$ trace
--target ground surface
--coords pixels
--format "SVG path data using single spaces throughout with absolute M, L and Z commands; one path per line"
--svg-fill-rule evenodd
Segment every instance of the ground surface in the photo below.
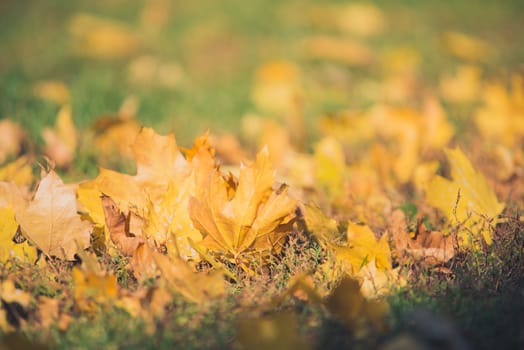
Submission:
M 438 1 L 378 1 L 372 4 L 337 1 L 191 1 L 79 1 L 1 1 L 0 6 L 0 130 L 0 217 L 1 260 L 0 327 L 4 345 L 14 347 L 33 342 L 56 348 L 292 348 L 465 349 L 518 348 L 524 346 L 524 218 L 524 48 L 519 37 L 524 21 L 524 7 L 519 1 L 475 3 L 463 0 L 444 5 Z M 66 198 L 69 202 L 73 224 L 57 225 L 56 212 Z M 49 229 L 35 230 L 46 225 L 28 214 L 36 210 L 48 219 Z M 83 238 L 68 245 L 65 238 L 85 231 Z M 224 243 L 232 226 L 233 244 Z M 218 226 L 218 237 L 206 222 Z M 39 193 L 50 202 L 38 204 Z M 244 214 L 255 207 L 251 220 Z M 114 170 L 108 176 L 100 167 Z

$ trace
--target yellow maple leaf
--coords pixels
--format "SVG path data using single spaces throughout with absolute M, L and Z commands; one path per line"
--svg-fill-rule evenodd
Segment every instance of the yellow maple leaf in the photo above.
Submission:
M 25 262 L 34 262 L 37 256 L 37 252 L 35 247 L 30 246 L 27 240 L 21 243 L 17 243 L 13 240 L 18 228 L 18 224 L 15 220 L 15 211 L 10 207 L 0 208 L 0 263 L 5 264 L 8 259 L 15 258 Z
M 94 181 L 99 191 L 111 197 L 118 205 L 121 210 L 125 212 L 132 206 L 140 213 L 145 211 L 149 200 L 154 202 L 162 198 L 170 182 L 178 183 L 191 174 L 191 167 L 178 148 L 174 135 L 163 136 L 156 134 L 152 128 L 142 128 L 131 147 L 137 166 L 137 174 L 133 176 L 101 168 L 98 176 Z
M 164 196 L 158 201 L 154 203 L 150 202 L 148 213 L 144 230 L 144 236 L 155 241 L 155 245 L 167 249 L 168 255 L 173 255 L 180 256 L 183 260 L 192 259 L 198 259 L 199 255 L 193 248 L 188 239 L 197 242 L 202 240 L 202 235 L 192 224 L 187 207 L 191 194 L 189 190 L 192 186 L 193 178 L 189 177 L 178 185 L 170 184 Z
M 137 165 L 137 175 L 129 175 L 102 168 L 96 179 L 83 185 L 83 187 L 91 187 L 111 198 L 116 204 L 122 213 L 126 216 L 130 212 L 142 218 L 145 223 L 143 230 L 143 236 L 151 241 L 155 246 L 166 248 L 168 253 L 177 255 L 185 259 L 200 257 L 190 245 L 188 239 L 198 242 L 202 238 L 200 232 L 193 227 L 187 209 L 189 198 L 199 192 L 215 166 L 214 150 L 209 143 L 209 134 L 207 133 L 197 138 L 191 149 L 183 149 L 187 156 L 187 160 L 177 145 L 174 135 L 163 136 L 156 134 L 154 130 L 149 128 L 144 128 L 140 132 L 131 148 Z
M 368 298 L 372 298 L 389 293 L 394 286 L 401 286 L 405 281 L 399 277 L 399 270 L 392 268 L 391 252 L 386 233 L 378 240 L 368 226 L 353 223 L 349 223 L 347 230 L 347 245 L 331 244 L 335 259 L 334 266 L 331 266 L 333 276 L 336 277 L 341 273 L 344 275 L 348 275 L 359 280 L 362 294 Z
M 336 247 L 336 253 L 338 257 L 350 263 L 350 271 L 357 272 L 364 266 L 373 261 L 375 261 L 378 268 L 385 269 L 391 269 L 391 254 L 389 244 L 387 240 L 387 235 L 383 235 L 378 241 L 375 236 L 375 235 L 367 225 L 361 225 L 349 222 L 347 230 L 347 238 L 349 245 L 348 247 Z
M 77 205 L 74 190 L 66 186 L 55 172 L 51 170 L 41 181 L 32 201 L 24 207 L 16 208 L 16 220 L 20 224 L 23 234 L 40 248 L 44 254 L 68 260 L 74 260 L 74 256 L 78 249 L 87 248 L 90 244 L 90 234 L 92 226 L 89 222 L 81 220 L 77 212 Z
M 104 210 L 102 203 L 102 193 L 96 188 L 95 183 L 91 182 L 86 182 L 80 183 L 76 189 L 76 193 L 79 206 L 79 210 L 82 214 L 82 219 L 88 220 L 93 223 L 92 244 L 94 250 L 99 252 L 106 251 L 110 246 L 110 238 L 108 229 L 106 225 Z
M 217 171 L 212 173 L 207 184 L 199 195 L 190 199 L 189 204 L 189 212 L 194 225 L 204 236 L 203 244 L 212 251 L 228 258 L 236 259 L 250 252 L 267 252 L 272 250 L 280 251 L 284 237 L 291 232 L 291 226 L 295 217 L 294 210 L 296 206 L 296 201 L 287 195 L 287 188 L 282 188 L 276 191 L 272 189 L 274 178 L 274 174 L 270 164 L 268 151 L 265 147 L 257 156 L 256 160 L 252 165 L 241 168 L 238 184 L 229 195 L 230 185 Z
M 92 182 L 84 182 L 80 183 L 76 190 L 78 200 L 83 207 L 82 209 L 87 212 L 92 222 L 96 225 L 101 226 L 105 226 L 105 221 L 104 212 L 101 199 L 102 193 L 96 188 Z
M 437 175 L 427 184 L 426 195 L 428 203 L 441 210 L 445 215 L 451 225 L 460 225 L 458 234 L 459 242 L 466 247 L 476 247 L 481 237 L 489 245 L 492 241 L 492 231 L 498 221 L 497 217 L 505 207 L 504 203 L 499 202 L 496 196 L 483 175 L 475 170 L 470 162 L 460 149 L 446 150 L 446 154 L 450 164 L 452 181 Z
M 134 180 L 133 176 L 120 173 L 119 172 L 104 168 L 100 168 L 98 176 L 93 180 L 87 182 L 86 186 L 96 188 L 99 192 L 111 197 L 122 211 L 127 213 L 131 208 L 135 208 L 139 211 L 143 211 L 146 207 L 147 203 L 147 197 L 143 189 Z
M 321 209 L 312 205 L 305 204 L 303 212 L 304 218 L 308 231 L 314 234 L 317 239 L 319 239 L 320 244 L 325 247 L 330 245 L 332 243 L 336 242 L 340 239 L 338 227 L 338 223 L 334 219 L 327 216 L 321 211 Z
M 24 186 L 28 186 L 32 183 L 33 179 L 32 169 L 29 163 L 27 156 L 22 156 L 12 162 L 5 165 L 0 169 L 0 181 L 7 181 L 16 183 L 18 185 Z

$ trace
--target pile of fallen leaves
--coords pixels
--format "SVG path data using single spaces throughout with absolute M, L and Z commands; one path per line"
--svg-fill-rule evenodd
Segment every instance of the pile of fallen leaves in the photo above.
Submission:
M 392 76 L 375 93 L 385 98 L 366 110 L 346 110 L 318 118 L 319 136 L 310 145 L 303 110 L 314 88 L 304 83 L 298 65 L 285 61 L 266 62 L 257 72 L 251 96 L 258 112 L 242 119 L 242 140 L 231 134 L 206 133 L 196 138 L 191 148 L 179 147 L 173 134 L 165 136 L 141 125 L 134 116 L 138 102 L 130 97 L 115 115 L 99 117 L 88 131 L 76 129 L 68 91 L 64 83 L 49 81 L 35 83 L 34 94 L 61 104 L 54 127 L 42 130 L 43 145 L 33 141 L 15 120 L 0 120 L 0 300 L 0 332 L 34 329 L 47 333 L 53 327 L 64 333 L 77 316 L 93 317 L 116 308 L 144 322 L 151 334 L 177 298 L 202 306 L 225 297 L 245 280 L 255 281 L 269 278 L 264 266 L 280 262 L 288 246 L 301 239 L 317 242 L 323 256 L 310 270 L 292 271 L 295 275 L 260 308 L 276 308 L 292 297 L 323 307 L 354 333 L 384 333 L 388 307 L 384 296 L 407 287 L 414 267 L 452 275 L 451 261 L 459 252 L 480 251 L 493 243 L 495 227 L 518 213 L 514 208 L 522 203 L 524 121 L 524 85 L 521 77 L 514 75 L 510 88 L 498 81 L 481 85 L 477 67 L 464 64 L 455 75 L 443 75 L 439 93 L 418 96 L 418 108 L 405 101 L 414 98 L 410 52 L 400 51 L 391 54 L 402 64 L 390 68 Z M 373 53 L 352 35 L 367 36 L 383 29 L 382 14 L 373 7 L 357 10 L 349 6 L 344 12 L 325 7 L 314 20 L 326 26 L 325 18 L 338 18 L 333 25 L 349 36 L 338 38 L 319 36 L 307 38 L 300 45 L 307 58 L 351 65 L 367 65 L 374 61 Z M 127 54 L 139 44 L 124 28 L 86 16 L 74 20 L 72 31 L 89 44 L 87 53 L 102 56 Z M 297 322 L 293 313 L 285 311 L 265 319 L 240 323 L 236 342 L 245 347 L 277 341 L 289 347 L 306 345 L 297 333 L 290 332 Z M 476 142 L 460 142 L 440 100 L 453 104 L 477 102 L 479 107 L 468 121 L 474 126 L 467 135 Z M 443 41 L 451 53 L 474 61 L 488 50 L 484 43 L 458 33 L 447 33 Z M 77 182 L 64 182 L 80 157 L 91 157 L 99 163 L 98 176 Z M 106 42 L 107 36 L 84 28 L 101 24 L 122 44 L 116 48 Z M 135 162 L 135 174 L 114 170 L 117 164 Z M 30 279 L 35 270 L 48 289 L 38 289 Z M 365 12 L 367 21 L 345 20 Z

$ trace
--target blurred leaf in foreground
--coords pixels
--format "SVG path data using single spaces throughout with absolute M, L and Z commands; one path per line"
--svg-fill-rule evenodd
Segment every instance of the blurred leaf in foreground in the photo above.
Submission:
M 13 280 L 8 279 L 1 282 L 0 287 L 0 298 L 1 302 L 0 315 L 0 329 L 3 333 L 7 333 L 15 331 L 27 317 L 27 312 L 24 310 L 29 307 L 32 298 L 30 294 L 15 287 Z
M 188 263 L 179 258 L 171 259 L 167 256 L 154 252 L 153 257 L 154 262 L 160 271 L 160 273 L 164 280 L 167 288 L 173 292 L 179 293 L 189 300 L 195 303 L 203 303 L 212 299 L 222 297 L 225 292 L 225 282 L 221 273 L 217 271 L 213 271 L 208 273 L 200 272 L 195 271 Z
M 379 332 L 384 332 L 386 328 L 386 322 L 385 318 L 389 310 L 389 306 L 385 300 L 368 300 L 361 294 L 359 282 L 351 277 L 345 277 L 338 285 L 328 297 L 325 302 L 328 310 L 344 323 L 344 324 L 355 336 L 360 337 Z
M 236 340 L 238 349 L 261 350 L 270 349 L 277 350 L 300 349 L 311 349 L 305 340 L 300 338 L 298 331 L 298 322 L 294 314 L 289 312 L 281 312 L 273 315 L 255 319 L 241 319 L 238 323 L 238 330 Z
M 82 254 L 82 263 L 81 267 L 74 267 L 72 271 L 73 279 L 73 295 L 76 306 L 82 311 L 91 312 L 95 312 L 97 306 L 107 307 L 112 305 L 118 297 L 119 289 L 116 276 L 109 272 L 103 271 L 100 267 L 95 256 L 88 253 Z

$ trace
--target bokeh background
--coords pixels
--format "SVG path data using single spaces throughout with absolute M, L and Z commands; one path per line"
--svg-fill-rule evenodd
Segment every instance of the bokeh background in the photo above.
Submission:
M 295 87 L 299 95 L 300 113 L 310 131 L 308 137 L 314 138 L 317 118 L 344 108 L 364 108 L 381 101 L 403 104 L 417 104 L 417 95 L 430 90 L 448 102 L 455 100 L 473 101 L 475 86 L 482 79 L 509 77 L 510 73 L 523 70 L 524 48 L 520 39 L 524 21 L 524 3 L 520 1 L 454 1 L 450 3 L 438 1 L 383 1 L 369 2 L 297 0 L 279 1 L 255 0 L 251 1 L 225 0 L 172 1 L 164 0 L 132 1 L 117 0 L 73 1 L 53 1 L 3 0 L 0 5 L 0 117 L 18 120 L 38 141 L 43 127 L 53 125 L 61 101 L 70 99 L 75 123 L 80 129 L 89 128 L 101 115 L 118 112 L 125 100 L 132 96 L 132 110 L 139 122 L 163 132 L 174 131 L 181 145 L 190 143 L 194 136 L 208 129 L 218 132 L 225 130 L 244 135 L 241 119 L 251 112 L 274 118 L 283 111 L 276 101 Z M 281 89 L 266 97 L 256 86 L 265 80 Z M 41 82 L 59 82 L 42 93 L 38 88 Z M 460 108 L 449 116 L 468 111 Z

